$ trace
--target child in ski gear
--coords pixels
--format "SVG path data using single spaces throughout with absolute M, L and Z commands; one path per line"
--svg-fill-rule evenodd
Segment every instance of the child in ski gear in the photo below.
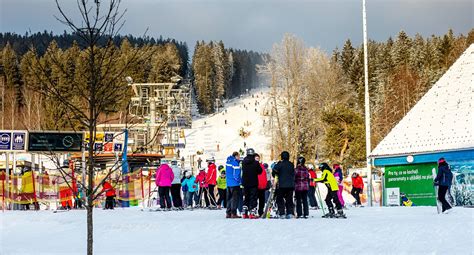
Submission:
M 334 171 L 334 177 L 335 177 L 338 184 L 338 190 L 337 195 L 342 207 L 346 206 L 342 195 L 343 189 L 343 175 L 342 170 L 339 164 L 335 164 L 333 165 Z
M 226 173 L 223 166 L 221 166 L 223 165 L 219 166 L 219 176 L 217 179 L 217 185 L 219 198 L 217 202 L 218 209 L 222 207 L 222 204 L 225 209 L 227 205 L 226 202 L 226 187 L 227 189 L 226 180 Z
M 173 172 L 174 176 L 171 187 L 171 193 L 173 205 L 175 208 L 182 209 L 183 205 L 181 197 L 181 181 L 182 173 L 180 168 L 179 168 L 177 160 L 172 160 L 171 163 L 171 168 Z
M 298 157 L 298 164 L 295 170 L 295 188 L 296 204 L 297 218 L 307 218 L 309 214 L 308 201 L 307 197 L 307 193 L 309 189 L 309 174 L 307 169 L 305 166 L 305 157 Z
M 198 190 L 198 184 L 194 181 L 197 179 L 193 176 L 191 171 L 186 171 L 185 176 L 185 178 L 182 182 L 182 186 L 185 187 L 186 187 L 187 191 L 185 196 L 186 204 L 189 207 L 193 207 L 193 197 L 194 197 L 196 201 L 195 201 L 197 205 L 197 201 L 198 202 L 196 198 L 197 198 L 196 193 Z
M 250 147 L 247 151 L 247 155 L 244 159 L 242 163 L 242 184 L 244 188 L 244 195 L 243 218 L 257 218 L 257 203 L 258 181 L 258 175 L 262 173 L 262 169 L 260 165 L 255 159 L 255 151 Z
M 326 186 L 328 190 L 327 196 L 326 196 L 325 200 L 328 207 L 329 213 L 322 217 L 332 217 L 336 216 L 334 210 L 333 201 L 336 206 L 338 217 L 343 217 L 345 216 L 343 212 L 342 207 L 339 200 L 337 196 L 338 186 L 337 182 L 333 174 L 331 169 L 327 163 L 320 163 L 319 168 L 322 172 L 322 177 L 314 180 L 316 182 L 323 182 Z
M 262 169 L 262 171 L 258 176 L 258 188 L 257 192 L 258 204 L 258 216 L 262 216 L 265 204 L 265 193 L 267 189 L 267 174 L 264 166 L 260 161 L 260 156 L 256 153 L 255 158 L 255 160 L 260 163 L 259 164 Z
M 114 198 L 116 195 L 115 190 L 109 182 L 105 181 L 102 185 L 103 187 L 102 191 L 104 192 L 105 191 L 106 198 L 105 207 L 104 209 L 114 209 Z
M 160 199 L 160 206 L 162 209 L 167 208 L 169 211 L 171 208 L 171 203 L 170 192 L 171 184 L 174 178 L 174 175 L 172 170 L 167 163 L 163 163 L 165 164 L 161 164 L 156 173 L 156 178 L 155 182 L 158 187 L 158 191 Z
M 205 183 L 207 187 L 208 188 L 204 189 L 204 194 L 206 203 L 206 207 L 213 206 L 211 207 L 216 207 L 215 189 L 217 177 L 217 171 L 216 166 L 214 162 L 214 158 L 207 160 L 208 162 L 208 169 L 205 180 Z M 210 203 L 209 205 L 209 201 L 210 199 Z
M 268 198 L 270 194 L 270 190 L 272 186 L 272 182 L 271 169 L 270 169 L 268 164 L 266 163 L 263 164 L 266 175 L 267 183 L 265 193 L 265 203 L 267 203 Z
M 282 219 L 286 213 L 286 218 L 292 218 L 294 211 L 293 197 L 293 193 L 295 186 L 295 175 L 294 164 L 289 161 L 290 155 L 286 150 L 281 153 L 281 160 L 274 167 L 272 173 L 272 177 L 278 177 L 277 201 L 278 209 L 279 214 Z
M 237 215 L 237 210 L 239 199 L 241 180 L 240 158 L 240 154 L 237 152 L 233 152 L 233 154 L 227 158 L 226 165 L 226 172 L 227 196 L 227 203 L 226 218 L 240 218 Z
M 403 193 L 400 194 L 402 205 L 403 206 L 409 207 L 414 206 L 413 202 Z
M 317 209 L 318 207 L 317 200 L 315 195 L 316 185 L 314 181 L 315 178 L 317 177 L 315 172 L 314 170 L 314 166 L 310 164 L 308 166 L 308 172 L 310 177 L 309 184 L 309 189 L 308 194 L 309 204 L 313 209 Z
M 361 193 L 363 192 L 364 184 L 363 180 L 358 173 L 354 172 L 352 175 L 352 188 L 351 192 L 352 196 L 356 199 L 356 205 L 361 205 L 360 194 Z
M 446 199 L 446 194 L 450 187 L 452 183 L 453 175 L 448 164 L 444 158 L 440 158 L 438 161 L 438 172 L 436 177 L 434 181 L 434 185 L 439 186 L 438 189 L 438 199 L 442 204 L 442 211 L 443 213 L 453 208 L 451 206 Z
M 195 181 L 198 185 L 199 187 L 198 198 L 199 196 L 199 201 L 197 205 L 197 207 L 201 207 L 202 201 L 203 196 L 205 188 L 207 188 L 207 186 L 205 182 L 206 178 L 206 173 L 204 168 L 200 168 L 199 171 L 198 175 L 196 177 Z M 207 196 L 204 197 L 205 201 L 207 207 L 209 205 L 209 201 Z

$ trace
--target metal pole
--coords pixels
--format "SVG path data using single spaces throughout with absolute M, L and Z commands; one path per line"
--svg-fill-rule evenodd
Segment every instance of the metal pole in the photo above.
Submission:
M 367 179 L 368 185 L 367 183 L 368 201 L 368 206 L 372 206 L 372 176 L 370 155 L 371 149 L 371 141 L 370 118 L 370 104 L 369 95 L 368 72 L 368 64 L 367 41 L 367 32 L 366 11 L 366 7 L 365 0 L 363 0 L 363 28 L 364 50 L 364 65 L 365 99 L 365 118 L 366 140 L 366 152 L 367 174 Z
M 81 162 L 82 174 L 82 189 L 84 193 L 86 191 L 85 186 L 86 188 L 86 163 L 85 150 L 85 146 L 82 146 L 81 150 L 82 154 Z M 85 197 L 87 201 L 87 196 L 85 196 Z M 88 187 L 91 188 L 93 187 Z
M 7 151 L 5 154 L 6 172 L 6 195 L 5 195 L 7 199 L 5 200 L 7 201 L 6 203 L 7 209 L 10 209 L 10 188 L 9 181 L 10 177 L 9 164 L 9 154 Z

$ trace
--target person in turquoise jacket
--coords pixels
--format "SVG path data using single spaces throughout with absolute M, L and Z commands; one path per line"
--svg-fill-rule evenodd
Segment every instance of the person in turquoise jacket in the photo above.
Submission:
M 219 169 L 219 175 L 217 179 L 217 185 L 219 197 L 218 200 L 217 205 L 219 209 L 222 208 L 222 204 L 223 202 L 223 207 L 226 208 L 227 201 L 226 200 L 226 190 L 227 186 L 226 181 L 226 172 L 224 168 L 224 166 L 220 165 L 218 171 Z
M 197 197 L 196 193 L 199 189 L 199 184 L 195 182 L 196 178 L 192 175 L 191 171 L 186 171 L 185 177 L 181 184 L 184 188 L 185 185 L 187 189 L 187 191 L 185 195 L 186 204 L 188 208 L 193 208 L 193 197 L 196 203 L 199 201 L 197 201 L 198 195 Z

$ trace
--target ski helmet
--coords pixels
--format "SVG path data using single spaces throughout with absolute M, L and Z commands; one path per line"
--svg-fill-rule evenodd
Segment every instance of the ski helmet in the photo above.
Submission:
M 185 177 L 190 177 L 192 173 L 190 171 L 186 171 L 185 173 Z
M 224 169 L 224 166 L 223 165 L 219 165 L 218 170 Z
M 265 169 L 268 169 L 269 165 L 266 163 L 263 164 Z
M 308 165 L 308 169 L 314 169 L 314 165 L 312 164 L 308 164 L 307 167 Z
M 298 165 L 304 165 L 305 163 L 305 158 L 303 156 L 299 156 L 297 161 Z
M 248 150 L 247 148 L 246 154 L 250 156 L 256 155 L 255 154 L 255 152 L 253 148 L 249 148 Z
M 326 163 L 320 163 L 318 168 L 321 170 L 328 170 L 332 172 L 332 170 L 328 164 Z

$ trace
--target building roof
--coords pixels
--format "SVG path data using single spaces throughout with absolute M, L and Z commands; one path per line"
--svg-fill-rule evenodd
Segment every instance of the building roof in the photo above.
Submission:
M 389 133 L 376 147 L 371 154 L 372 157 L 384 157 L 445 151 L 461 150 L 474 148 L 474 84 L 473 80 L 474 74 L 474 44 L 471 44 L 453 65 L 448 70 L 418 102 L 408 113 Z

